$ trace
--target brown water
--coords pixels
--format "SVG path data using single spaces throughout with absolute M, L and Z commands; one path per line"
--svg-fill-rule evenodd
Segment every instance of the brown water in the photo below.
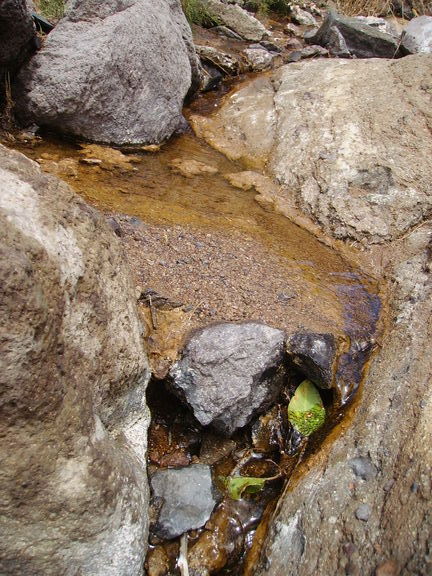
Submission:
M 265 209 L 255 201 L 255 192 L 241 190 L 230 185 L 224 175 L 242 171 L 243 167 L 226 158 L 189 133 L 174 138 L 157 152 L 133 151 L 133 163 L 117 166 L 106 163 L 91 165 L 82 162 L 83 154 L 78 144 L 47 137 L 40 141 L 18 146 L 26 155 L 39 160 L 45 170 L 57 173 L 91 204 L 110 214 L 119 215 L 117 219 L 123 226 L 123 241 L 136 276 L 146 286 L 166 291 L 168 296 L 197 307 L 197 301 L 207 300 L 217 308 L 214 316 L 199 316 L 190 324 L 188 313 L 181 311 L 159 313 L 159 340 L 173 336 L 172 322 L 178 315 L 177 328 L 187 319 L 184 330 L 214 320 L 235 320 L 252 317 L 288 331 L 304 329 L 333 333 L 346 343 L 337 377 L 338 394 L 324 394 L 329 416 L 326 425 L 309 444 L 308 453 L 317 451 L 323 439 L 343 417 L 342 405 L 352 398 L 361 381 L 374 339 L 380 306 L 376 282 L 358 270 L 349 260 L 283 216 Z M 221 574 L 250 573 L 257 560 L 268 522 L 284 483 L 297 464 L 298 454 L 282 454 L 271 455 L 285 471 L 284 481 L 269 485 L 263 494 L 237 502 L 225 497 L 215 511 L 206 531 L 189 535 L 190 561 L 199 563 L 207 556 L 211 564 L 214 558 L 230 558 Z M 149 467 L 184 466 L 197 459 L 206 434 L 175 401 L 172 415 L 167 409 L 169 402 L 164 400 L 162 409 L 157 404 L 157 399 L 164 398 L 156 382 L 151 385 L 149 399 L 153 414 L 149 440 Z M 177 541 L 151 547 L 147 562 L 156 567 L 147 573 L 156 575 L 160 564 L 169 564 L 171 573 L 176 573 Z M 197 160 L 218 171 L 214 174 L 200 174 L 188 179 L 173 169 L 173 162 L 179 160 Z M 216 474 L 229 474 L 237 461 L 229 456 L 216 465 Z M 235 438 L 237 452 L 248 448 L 248 431 L 242 431 Z M 249 300 L 235 300 L 236 288 L 248 286 Z M 287 304 L 279 301 L 280 290 L 297 295 Z M 194 302 L 190 288 L 196 276 L 201 291 Z M 201 104 L 201 112 L 212 108 L 212 98 L 206 97 Z M 193 258 L 193 266 L 183 273 L 185 256 Z M 189 243 L 195 252 L 204 251 L 204 257 L 186 253 Z M 223 295 L 223 306 L 217 306 L 220 290 Z M 150 336 L 158 344 L 158 329 Z M 157 263 L 161 257 L 168 262 L 158 268 Z M 220 442 L 213 438 L 215 451 Z M 170 358 L 175 358 L 176 349 L 172 349 Z M 229 553 L 235 541 L 235 554 Z M 136 219 L 145 225 L 136 227 Z M 212 269 L 213 259 L 219 265 Z M 181 344 L 181 335 L 174 338 Z

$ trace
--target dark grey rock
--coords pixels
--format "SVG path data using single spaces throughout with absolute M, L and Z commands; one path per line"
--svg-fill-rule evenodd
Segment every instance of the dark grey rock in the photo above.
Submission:
M 298 332 L 288 337 L 286 345 L 288 354 L 295 365 L 311 380 L 319 387 L 328 389 L 333 387 L 335 372 L 336 368 L 338 348 L 334 336 L 328 333 Z
M 348 18 L 340 15 L 335 12 L 330 11 L 322 25 L 314 36 L 307 36 L 307 42 L 311 44 L 318 44 L 328 48 L 333 55 L 341 57 L 354 56 L 358 58 L 393 58 L 398 50 L 398 41 L 390 34 L 382 32 L 375 27 L 367 25 L 355 18 Z M 339 35 L 344 39 L 344 45 L 340 39 Z
M 168 539 L 174 538 L 189 530 L 200 528 L 207 522 L 216 503 L 212 491 L 212 478 L 209 466 L 197 464 L 188 467 L 177 469 L 168 469 L 158 470 L 151 478 L 151 485 L 155 501 L 161 503 L 158 519 L 153 529 L 154 533 L 161 538 Z
M 191 86 L 199 83 L 199 66 L 193 45 L 190 29 L 182 11 L 179 0 L 165 0 L 155 3 L 150 0 L 108 0 L 104 2 L 93 0 L 76 0 L 69 3 L 67 15 L 48 36 L 41 50 L 20 73 L 20 83 L 16 90 L 17 110 L 23 122 L 33 122 L 63 132 L 97 141 L 120 144 L 133 143 L 159 143 L 186 125 L 182 112 L 183 101 Z
M 359 520 L 366 522 L 369 520 L 371 513 L 371 509 L 369 505 L 367 504 L 362 504 L 356 509 L 355 514 L 356 518 Z
M 24 61 L 36 49 L 36 34 L 32 19 L 25 0 L 3 0 L 0 4 L 0 69 L 1 77 L 0 81 L 3 81 L 4 72 L 15 72 Z
M 371 461 L 369 457 L 358 457 L 352 458 L 349 462 L 349 466 L 350 466 L 355 476 L 359 477 L 366 481 L 370 480 L 376 477 L 377 473 L 377 470 L 375 466 Z
M 253 416 L 266 409 L 277 397 L 285 375 L 284 359 L 284 332 L 259 323 L 252 323 L 238 324 L 223 323 L 207 327 L 193 335 L 187 344 L 180 359 L 171 370 L 174 391 L 190 406 L 199 422 L 204 425 L 211 425 L 220 431 L 228 435 L 247 424 Z
M 410 54 L 419 53 L 432 53 L 432 16 L 420 16 L 410 21 L 404 31 L 401 44 L 405 52 Z

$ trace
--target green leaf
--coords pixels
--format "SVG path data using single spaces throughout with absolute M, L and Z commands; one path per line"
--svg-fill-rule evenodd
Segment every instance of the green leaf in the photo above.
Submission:
M 232 499 L 239 500 L 244 493 L 257 493 L 263 489 L 267 478 L 249 477 L 219 477 L 222 482 L 228 491 L 229 495 Z
M 308 380 L 304 380 L 298 387 L 288 406 L 288 418 L 290 422 L 297 431 L 304 436 L 309 436 L 323 425 L 325 420 L 325 409 L 322 400 L 318 391 L 314 384 Z

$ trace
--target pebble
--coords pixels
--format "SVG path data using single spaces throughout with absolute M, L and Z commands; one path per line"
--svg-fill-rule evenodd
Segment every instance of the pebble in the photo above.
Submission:
M 370 506 L 367 504 L 362 504 L 355 510 L 355 515 L 357 519 L 362 521 L 367 522 L 369 519 L 371 512 Z
M 377 469 L 368 457 L 357 457 L 352 459 L 348 462 L 355 476 L 359 477 L 366 481 L 370 480 L 377 476 Z
M 210 466 L 195 464 L 187 467 L 175 469 L 161 469 L 155 472 L 151 479 L 151 484 L 155 502 L 162 502 L 157 522 L 153 528 L 153 532 L 158 536 L 165 539 L 172 539 L 189 530 L 200 528 L 207 522 L 216 503 L 212 491 L 212 480 Z

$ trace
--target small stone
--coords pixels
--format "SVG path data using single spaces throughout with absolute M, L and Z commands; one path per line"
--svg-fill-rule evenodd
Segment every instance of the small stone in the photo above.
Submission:
M 367 481 L 377 476 L 377 469 L 368 457 L 357 457 L 350 460 L 349 464 L 355 476 L 359 477 L 366 481 Z
M 293 362 L 304 374 L 318 386 L 322 388 L 331 388 L 333 384 L 336 363 L 337 361 L 337 347 L 335 337 L 331 334 L 307 332 L 297 332 L 288 337 L 287 342 L 287 351 Z
M 290 23 L 285 26 L 284 31 L 285 34 L 295 36 L 301 36 L 302 34 L 302 32 L 300 28 L 299 28 L 295 25 L 291 23 Z
M 275 54 L 268 51 L 260 46 L 259 48 L 251 47 L 243 51 L 250 68 L 253 71 L 261 71 L 270 68 L 272 64 Z
M 187 178 L 192 178 L 199 175 L 206 174 L 210 174 L 212 175 L 217 173 L 218 169 L 212 166 L 206 165 L 205 163 L 192 159 L 175 158 L 171 161 L 170 165 L 173 170 L 178 173 Z
M 212 481 L 210 467 L 199 464 L 195 464 L 184 468 L 157 470 L 151 478 L 151 485 L 156 503 L 162 501 L 158 519 L 153 529 L 154 533 L 160 538 L 171 539 L 176 537 L 189 530 L 200 528 L 207 522 L 216 503 L 212 491 Z
M 375 576 L 398 576 L 399 574 L 399 569 L 397 563 L 393 560 L 390 559 L 381 564 L 376 568 L 375 572 Z
M 362 504 L 355 510 L 355 515 L 357 519 L 362 521 L 367 522 L 369 519 L 371 512 L 370 506 L 367 504 Z

